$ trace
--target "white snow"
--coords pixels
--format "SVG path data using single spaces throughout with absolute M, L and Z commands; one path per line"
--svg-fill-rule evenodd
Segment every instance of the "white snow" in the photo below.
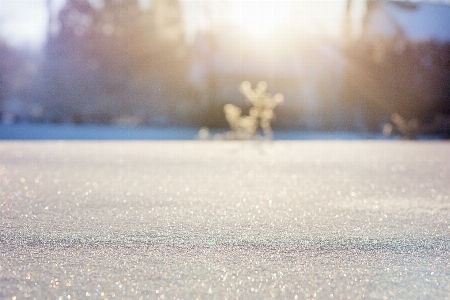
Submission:
M 314 141 L 259 143 L 255 142 L 139 141 L 44 141 L 2 141 L 0 147 L 0 299 L 36 299 L 178 299 L 331 299 L 447 299 L 450 288 L 449 267 L 450 261 L 450 190 L 450 144 L 443 142 L 342 141 Z
M 50 124 L 17 123 L 19 124 L 0 124 L 0 142 L 3 140 L 195 140 L 199 139 L 199 134 L 200 128 L 178 127 L 131 127 L 88 125 L 58 124 L 60 125 Z M 381 134 L 364 133 L 360 132 L 332 131 L 328 132 L 312 131 L 286 130 L 280 130 L 274 129 L 274 140 L 369 140 L 392 139 L 396 137 L 386 137 Z M 228 129 L 209 129 L 209 139 L 224 139 Z M 423 135 L 419 136 L 420 140 L 440 139 L 439 135 Z

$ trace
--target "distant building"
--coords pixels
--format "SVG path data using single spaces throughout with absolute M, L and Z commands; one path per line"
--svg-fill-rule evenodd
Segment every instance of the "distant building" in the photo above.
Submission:
M 436 2 L 426 1 L 419 2 L 403 1 L 376 1 L 370 0 L 368 7 L 368 13 L 365 19 L 363 38 L 369 39 L 384 38 L 395 38 L 400 42 L 405 39 L 411 42 L 428 42 L 433 41 L 439 43 L 446 43 L 450 42 L 450 5 Z
M 367 5 L 367 12 L 364 18 L 361 35 L 348 49 L 348 60 L 345 84 L 344 97 L 353 105 L 361 107 L 370 128 L 375 129 L 380 122 L 388 119 L 390 114 L 399 113 L 408 119 L 416 118 L 423 122 L 429 121 L 439 114 L 450 114 L 450 5 L 433 2 L 379 1 L 368 0 Z

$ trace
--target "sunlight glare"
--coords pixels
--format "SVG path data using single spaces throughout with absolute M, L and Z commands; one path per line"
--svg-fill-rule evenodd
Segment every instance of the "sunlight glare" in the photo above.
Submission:
M 289 15 L 288 1 L 282 1 L 266 0 L 264 1 L 246 0 L 244 1 L 233 1 L 233 6 L 231 11 L 230 20 L 233 23 L 237 25 L 243 30 L 259 37 L 267 35 L 271 31 L 278 26 L 288 21 Z

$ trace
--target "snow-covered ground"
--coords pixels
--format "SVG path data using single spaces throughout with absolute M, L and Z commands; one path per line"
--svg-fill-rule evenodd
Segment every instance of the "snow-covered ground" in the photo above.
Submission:
M 81 126 L 64 124 L 65 125 L 33 124 L 24 124 L 0 125 L 0 140 L 193 140 L 198 139 L 199 128 L 173 127 L 126 127 L 85 125 Z M 346 132 L 317 132 L 285 131 L 275 130 L 274 135 L 274 140 L 349 140 L 372 139 L 384 139 L 382 135 Z M 225 134 L 227 130 L 211 130 L 209 139 L 219 138 Z
M 195 139 L 199 129 L 190 128 L 140 127 L 99 126 L 93 125 L 84 125 L 80 126 L 67 124 L 56 125 L 44 124 L 15 124 L 11 125 L 0 125 L 0 139 L 7 140 L 191 140 Z
M 247 141 L 0 141 L 0 299 L 35 299 L 271 299 L 449 299 L 450 283 L 450 143 L 439 141 L 276 141 L 270 143 Z

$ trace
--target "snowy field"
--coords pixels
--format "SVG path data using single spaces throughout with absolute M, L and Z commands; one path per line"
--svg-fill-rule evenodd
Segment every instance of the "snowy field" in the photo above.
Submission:
M 0 124 L 0 140 L 197 140 L 200 128 L 176 127 L 127 127 L 113 126 L 79 125 L 63 124 L 59 125 L 43 124 L 28 124 L 27 123 L 10 125 Z M 274 135 L 274 140 L 388 140 L 396 139 L 396 136 L 386 137 L 381 134 L 349 132 L 339 131 L 331 132 L 275 130 Z M 209 139 L 223 139 L 227 129 L 215 129 L 210 131 Z M 418 140 L 438 140 L 442 137 L 438 135 L 419 135 Z
M 6 299 L 250 299 L 450 299 L 450 143 L 439 141 L 259 141 L 241 142 L 217 141 L 0 141 L 0 299 Z
M 0 125 L 0 140 L 194 140 L 198 138 L 199 128 L 173 127 L 130 127 L 85 125 L 81 126 L 72 125 L 28 124 Z M 344 132 L 311 132 L 289 131 L 275 131 L 274 136 L 275 140 L 349 140 L 372 139 L 383 139 L 382 135 L 363 134 Z M 226 132 L 225 128 L 222 130 L 211 130 L 211 139 L 216 135 L 223 136 Z

